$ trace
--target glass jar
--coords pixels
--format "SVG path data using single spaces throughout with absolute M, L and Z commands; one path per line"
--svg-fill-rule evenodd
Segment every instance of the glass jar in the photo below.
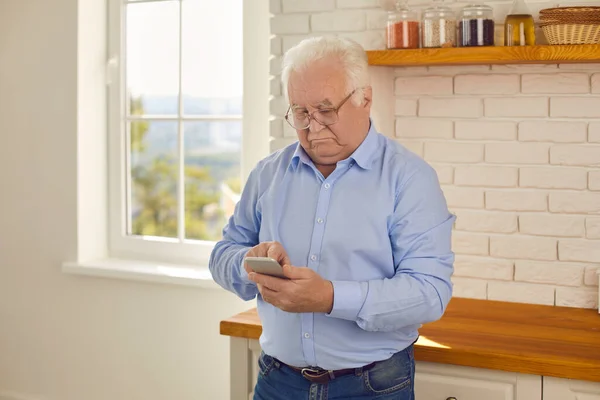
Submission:
M 387 49 L 415 49 L 419 48 L 419 21 L 417 12 L 409 9 L 407 5 L 407 0 L 396 2 L 395 10 L 389 11 L 386 30 L 387 44 Z
M 454 13 L 450 8 L 445 6 L 438 0 L 435 5 L 424 10 L 421 27 L 422 29 L 422 48 L 454 47 L 456 44 L 456 22 Z
M 493 9 L 487 5 L 479 4 L 469 4 L 462 9 L 458 18 L 458 46 L 464 47 L 477 46 L 494 46 L 495 25 L 493 17 Z
M 530 12 L 524 0 L 514 0 L 511 8 L 505 20 L 505 27 L 504 38 L 505 46 L 516 46 L 535 45 L 536 41 L 535 30 L 535 25 L 533 16 Z

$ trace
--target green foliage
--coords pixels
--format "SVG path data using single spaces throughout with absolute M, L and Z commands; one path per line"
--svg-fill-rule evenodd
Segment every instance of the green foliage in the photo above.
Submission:
M 176 154 L 161 154 L 153 157 L 149 162 L 136 164 L 132 160 L 131 177 L 131 194 L 134 211 L 131 234 L 135 235 L 169 237 L 174 238 L 178 237 L 178 183 L 179 165 Z M 212 241 L 220 239 L 226 216 L 219 206 L 221 188 L 211 172 L 211 166 L 206 164 L 191 164 L 188 159 L 184 168 L 185 228 L 186 239 L 207 240 Z M 134 121 L 130 128 L 130 146 L 133 160 L 141 159 L 148 147 L 146 141 L 149 125 L 148 121 Z M 132 99 L 130 109 L 131 115 L 144 115 L 142 99 Z M 230 178 L 226 184 L 236 193 L 240 193 L 240 178 Z
M 148 130 L 148 121 L 137 121 L 134 123 L 132 123 L 130 132 L 131 138 L 131 151 L 134 152 L 143 153 L 146 149 L 146 147 L 144 139 Z M 142 102 L 140 98 L 132 98 L 130 101 L 130 115 L 143 115 L 143 106 Z
M 240 192 L 241 194 L 241 178 L 239 177 L 234 177 L 236 178 L 231 178 L 226 181 L 227 186 L 234 192 L 239 194 Z

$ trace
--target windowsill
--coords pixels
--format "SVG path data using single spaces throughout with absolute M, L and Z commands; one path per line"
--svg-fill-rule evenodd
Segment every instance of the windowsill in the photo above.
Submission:
M 62 271 L 65 273 L 96 277 L 121 279 L 137 281 L 188 286 L 212 289 L 217 289 L 221 287 L 214 282 L 208 267 L 200 267 L 184 265 L 153 262 L 139 261 L 116 259 L 105 259 L 85 262 L 67 262 L 62 265 Z

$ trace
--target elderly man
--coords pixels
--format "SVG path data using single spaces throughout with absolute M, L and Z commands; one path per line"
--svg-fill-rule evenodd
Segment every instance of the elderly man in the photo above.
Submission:
M 449 211 L 435 172 L 427 163 L 395 141 L 379 133 L 370 117 L 372 95 L 365 50 L 356 43 L 342 38 L 320 37 L 305 40 L 284 55 L 282 76 L 283 84 L 290 105 L 284 119 L 297 131 L 299 141 L 266 157 L 251 172 L 238 204 L 211 256 L 210 268 L 216 282 L 246 300 L 257 298 L 258 311 L 263 328 L 258 380 L 255 387 L 255 399 L 413 399 L 414 369 L 413 347 L 421 324 L 440 319 L 451 297 L 454 255 L 451 249 L 451 234 L 454 217 Z M 287 279 L 256 273 L 243 261 L 248 256 L 271 257 L 280 263 Z

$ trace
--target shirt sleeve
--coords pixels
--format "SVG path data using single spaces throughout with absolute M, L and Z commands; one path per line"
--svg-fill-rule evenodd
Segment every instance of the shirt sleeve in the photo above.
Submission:
M 257 210 L 257 204 L 259 196 L 258 172 L 255 168 L 250 174 L 242 192 L 240 200 L 237 204 L 233 213 L 223 230 L 223 238 L 216 243 L 209 260 L 209 268 L 215 282 L 227 290 L 231 291 L 244 300 L 250 300 L 256 297 L 258 291 L 255 283 L 249 280 L 248 275 L 244 268 L 243 261 L 247 252 L 258 243 L 260 216 Z
M 454 269 L 454 254 L 451 249 L 451 240 L 452 228 L 456 217 L 449 212 L 435 170 L 425 164 L 408 178 L 397 195 L 394 212 L 389 224 L 389 232 L 395 266 L 395 274 L 390 278 L 360 282 L 356 281 L 333 281 L 334 295 L 334 304 L 329 316 L 354 321 L 363 329 L 369 331 L 393 331 L 408 326 L 424 324 L 441 318 L 452 295 L 452 284 L 451 279 Z

